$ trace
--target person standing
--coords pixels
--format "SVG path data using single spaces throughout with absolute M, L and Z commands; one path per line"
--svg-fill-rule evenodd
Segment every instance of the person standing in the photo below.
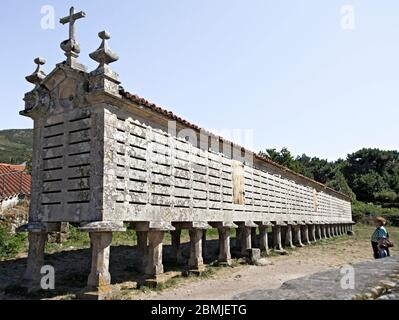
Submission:
M 371 243 L 373 251 L 374 258 L 377 259 L 386 257 L 390 255 L 388 247 L 384 245 L 385 242 L 388 238 L 388 234 L 385 228 L 386 220 L 382 217 L 378 217 L 374 218 L 374 225 L 376 228 L 372 235 L 371 239 Z

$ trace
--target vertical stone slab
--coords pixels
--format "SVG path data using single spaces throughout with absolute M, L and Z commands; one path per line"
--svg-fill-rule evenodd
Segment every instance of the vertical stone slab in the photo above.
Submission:
M 39 287 L 41 276 L 40 272 L 42 267 L 44 263 L 44 258 L 45 246 L 48 236 L 48 232 L 29 232 L 28 235 L 29 246 L 27 262 L 25 273 L 24 273 L 21 285 L 29 289 L 35 289 Z
M 302 242 L 301 235 L 301 225 L 299 224 L 294 226 L 294 244 L 298 247 L 302 247 L 304 246 Z
M 89 232 L 90 237 L 92 254 L 91 267 L 91 271 L 89 275 L 87 284 L 88 288 L 95 289 L 101 289 L 106 287 L 110 285 L 111 281 L 111 276 L 109 272 L 109 266 L 110 248 L 112 240 L 112 232 Z
M 259 247 L 261 251 L 265 251 L 267 255 L 268 254 L 269 254 L 268 235 L 268 226 L 264 225 L 260 225 L 259 228 L 259 233 L 260 231 L 259 238 Z
M 184 259 L 182 254 L 181 245 L 181 229 L 177 229 L 170 232 L 171 234 L 172 255 L 172 260 L 173 260 L 177 263 L 183 263 Z
M 158 275 L 163 273 L 164 271 L 162 260 L 163 244 L 164 235 L 164 231 L 151 229 L 148 233 L 148 248 L 147 255 L 145 272 L 146 276 L 151 277 L 155 277 Z
M 190 230 L 189 228 L 190 242 L 190 257 L 188 263 L 189 268 L 195 270 L 202 269 L 203 267 L 202 243 L 203 230 L 201 229 L 195 228 L 191 228 Z
M 220 227 L 219 229 L 218 227 L 219 239 L 219 248 L 218 261 L 225 264 L 230 265 L 231 263 L 230 239 L 230 228 L 228 227 Z

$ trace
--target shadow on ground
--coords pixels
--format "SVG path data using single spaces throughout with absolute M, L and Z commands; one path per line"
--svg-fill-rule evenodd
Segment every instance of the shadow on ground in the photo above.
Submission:
M 55 271 L 55 290 L 42 291 L 27 295 L 17 286 L 24 272 L 26 265 L 26 258 L 20 258 L 12 260 L 0 261 L 0 294 L 0 299 L 35 299 L 52 298 L 60 296 L 70 296 L 70 298 L 85 288 L 90 269 L 91 254 L 91 250 L 87 248 L 69 251 L 64 251 L 45 255 L 45 265 L 50 265 L 54 267 Z M 112 246 L 110 257 L 110 270 L 113 285 L 129 282 L 136 282 L 143 278 L 139 268 L 141 260 L 136 246 Z M 163 260 L 165 272 L 169 272 L 173 271 L 182 272 L 185 270 L 185 265 L 179 265 L 171 260 L 172 253 L 172 249 L 170 245 L 164 245 Z M 207 240 L 207 254 L 204 258 L 206 264 L 216 260 L 218 240 Z M 189 256 L 189 243 L 182 243 L 182 250 L 183 256 L 187 259 Z

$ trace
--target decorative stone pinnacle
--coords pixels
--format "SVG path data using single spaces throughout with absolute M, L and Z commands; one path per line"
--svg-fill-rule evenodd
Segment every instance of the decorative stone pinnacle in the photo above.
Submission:
M 34 58 L 34 62 L 37 66 L 35 71 L 30 75 L 25 77 L 25 78 L 27 81 L 36 85 L 39 85 L 40 83 L 46 76 L 45 72 L 42 69 L 42 64 L 43 66 L 46 62 L 46 60 L 42 58 L 38 57 L 35 60 Z
M 69 23 L 69 38 L 61 43 L 61 50 L 65 51 L 65 55 L 67 58 L 66 62 L 68 66 L 74 67 L 75 61 L 79 55 L 80 51 L 80 46 L 75 37 L 75 22 L 79 19 L 83 18 L 87 15 L 82 11 L 76 13 L 74 7 L 70 7 L 70 15 L 60 19 L 60 24 L 65 24 Z
M 117 54 L 113 53 L 109 47 L 107 40 L 109 40 L 111 37 L 110 33 L 104 30 L 104 31 L 99 32 L 98 37 L 103 40 L 99 48 L 88 56 L 100 64 L 98 68 L 102 68 L 107 65 L 116 61 L 120 58 Z

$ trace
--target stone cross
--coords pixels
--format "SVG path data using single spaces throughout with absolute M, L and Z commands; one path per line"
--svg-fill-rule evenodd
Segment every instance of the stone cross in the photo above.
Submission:
M 82 11 L 76 13 L 74 7 L 70 7 L 70 15 L 60 19 L 60 24 L 65 24 L 69 23 L 69 39 L 61 43 L 61 48 L 66 52 L 65 54 L 67 57 L 67 63 L 69 66 L 73 66 L 74 59 L 77 58 L 80 51 L 80 47 L 75 37 L 75 22 L 79 19 L 83 18 L 87 15 Z
M 69 39 L 72 40 L 76 40 L 75 37 L 75 21 L 79 19 L 83 18 L 87 15 L 82 11 L 75 13 L 74 7 L 71 7 L 69 16 L 67 16 L 63 18 L 60 19 L 60 23 L 63 24 L 70 23 L 69 28 Z

